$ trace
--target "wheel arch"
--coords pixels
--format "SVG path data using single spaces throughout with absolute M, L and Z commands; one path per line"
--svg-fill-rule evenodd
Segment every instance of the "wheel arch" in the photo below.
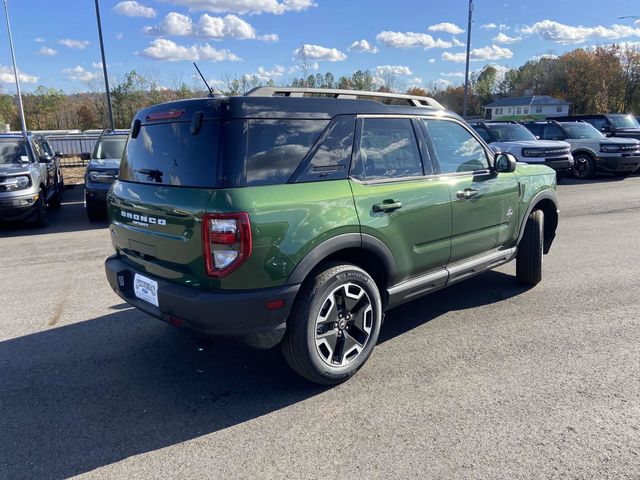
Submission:
M 299 263 L 289 276 L 287 283 L 293 284 L 302 282 L 321 265 L 330 261 L 341 261 L 354 264 L 368 272 L 373 277 L 383 297 L 387 287 L 397 276 L 397 266 L 393 255 L 387 246 L 378 238 L 364 234 L 353 233 L 339 235 L 328 240 L 312 249 Z
M 572 156 L 574 156 L 575 157 L 579 155 L 584 154 L 588 155 L 594 159 L 598 156 L 597 155 L 594 151 L 582 147 L 572 151 Z
M 534 196 L 525 214 L 522 219 L 517 242 L 518 245 L 522 239 L 528 217 L 535 210 L 542 210 L 544 214 L 544 247 L 543 252 L 547 254 L 555 237 L 557 227 L 559 218 L 559 213 L 557 195 L 554 190 L 544 190 Z

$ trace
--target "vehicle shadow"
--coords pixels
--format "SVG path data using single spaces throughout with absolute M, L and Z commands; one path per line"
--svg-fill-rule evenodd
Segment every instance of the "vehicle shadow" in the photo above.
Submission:
M 32 225 L 26 222 L 13 222 L 0 224 L 0 238 L 9 237 L 42 235 L 47 234 L 90 230 L 107 228 L 108 224 L 106 220 L 102 222 L 89 222 L 83 202 L 84 190 L 84 185 L 77 185 L 72 188 L 65 190 L 61 209 L 54 211 L 48 210 L 48 225 L 43 228 L 36 228 Z
M 581 185 L 593 183 L 616 183 L 624 181 L 626 179 L 636 175 L 634 174 L 626 177 L 616 176 L 612 174 L 604 173 L 598 173 L 598 175 L 593 178 L 589 179 L 578 179 L 571 177 L 565 177 L 557 183 L 560 185 Z
M 203 344 L 194 337 L 120 304 L 113 307 L 113 312 L 98 318 L 0 342 L 0 391 L 2 446 L 0 450 L 0 478 L 58 479 L 80 474 L 131 456 L 158 449 L 221 430 L 286 407 L 322 393 L 326 388 L 307 383 L 289 370 L 278 349 L 257 351 L 219 340 Z M 381 343 L 388 341 L 451 310 L 464 310 L 522 293 L 511 275 L 491 272 L 392 311 L 382 329 Z

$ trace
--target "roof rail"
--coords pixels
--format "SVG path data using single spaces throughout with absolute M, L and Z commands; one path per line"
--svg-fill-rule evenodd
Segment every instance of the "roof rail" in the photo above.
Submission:
M 321 88 L 291 87 L 257 87 L 245 94 L 245 96 L 260 97 L 286 96 L 289 97 L 302 97 L 306 94 L 324 95 L 329 97 L 347 99 L 370 98 L 385 98 L 405 100 L 409 106 L 424 107 L 428 107 L 436 109 L 445 109 L 439 102 L 429 97 L 382 92 L 362 91 L 352 90 Z

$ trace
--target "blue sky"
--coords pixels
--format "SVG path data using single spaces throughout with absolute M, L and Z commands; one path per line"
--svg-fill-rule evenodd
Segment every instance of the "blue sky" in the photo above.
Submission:
M 310 72 L 332 71 L 336 75 L 348 75 L 358 69 L 368 69 L 381 77 L 386 73 L 394 75 L 405 85 L 442 86 L 461 83 L 466 39 L 467 0 L 401 0 L 389 1 L 303 0 L 100 0 L 109 75 L 118 78 L 131 69 L 156 76 L 162 85 L 171 86 L 177 78 L 193 83 L 191 61 L 196 59 L 206 76 L 215 83 L 228 76 L 256 74 L 279 83 L 299 74 L 304 57 Z M 474 24 L 472 30 L 472 71 L 488 63 L 509 67 L 517 67 L 533 57 L 544 54 L 557 54 L 581 46 L 640 41 L 640 23 L 632 19 L 618 20 L 621 15 L 640 15 L 640 2 L 636 0 L 475 0 Z M 93 0 L 8 0 L 19 68 L 25 90 L 32 90 L 38 85 L 52 86 L 70 92 L 85 91 L 101 72 L 94 5 Z M 3 20 L 0 24 L 0 88 L 12 93 L 11 64 L 5 25 Z

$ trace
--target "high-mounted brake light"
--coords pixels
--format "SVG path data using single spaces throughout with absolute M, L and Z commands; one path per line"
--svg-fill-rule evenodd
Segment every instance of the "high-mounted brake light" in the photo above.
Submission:
M 170 120 L 180 118 L 184 114 L 185 110 L 170 110 L 172 111 L 152 113 L 146 116 L 146 121 L 166 120 Z
M 234 271 L 244 263 L 252 253 L 252 241 L 251 228 L 248 213 L 242 213 L 216 214 L 206 214 L 203 218 L 203 250 L 207 275 L 218 278 L 223 277 Z

